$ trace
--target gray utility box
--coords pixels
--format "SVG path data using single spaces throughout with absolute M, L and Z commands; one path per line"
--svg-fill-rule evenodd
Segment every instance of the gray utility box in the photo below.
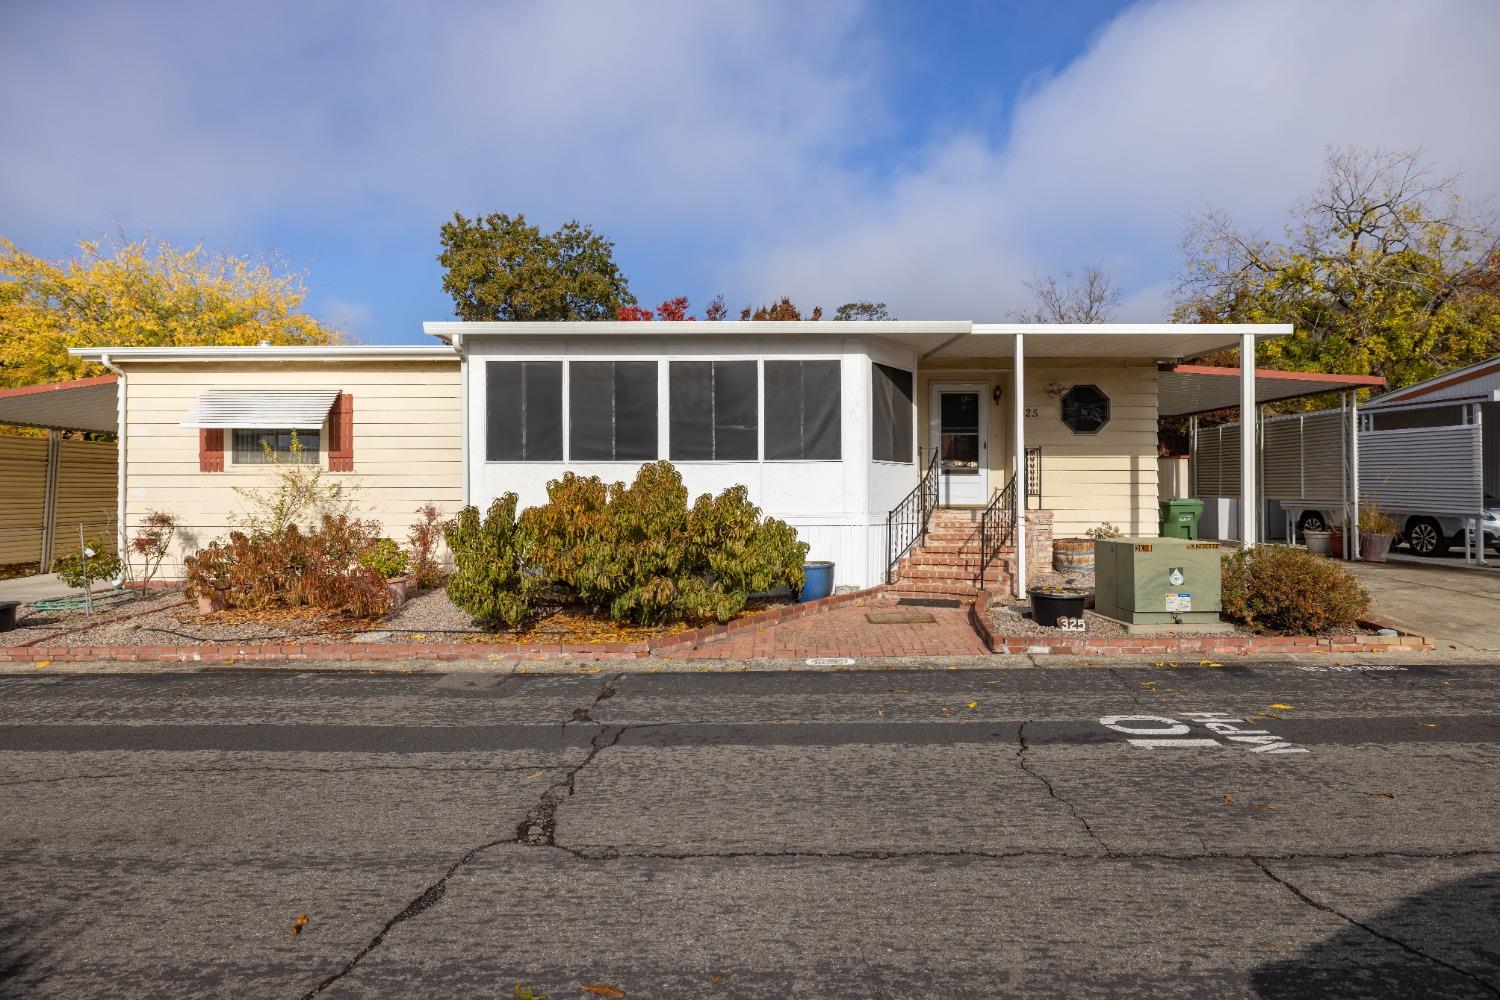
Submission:
M 1096 613 L 1128 624 L 1169 626 L 1178 625 L 1213 625 L 1220 622 L 1221 598 L 1220 543 L 1172 538 L 1126 538 L 1096 540 Z

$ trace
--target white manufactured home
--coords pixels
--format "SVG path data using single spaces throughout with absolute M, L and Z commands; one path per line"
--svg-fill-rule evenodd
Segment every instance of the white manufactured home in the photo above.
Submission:
M 545 502 L 547 483 L 567 471 L 627 482 L 645 462 L 668 459 L 678 467 L 692 496 L 742 483 L 764 512 L 793 524 L 815 558 L 835 563 L 835 584 L 854 588 L 902 580 L 917 589 L 962 596 L 984 586 L 1020 588 L 1045 557 L 1052 533 L 1076 536 L 1107 521 L 1128 534 L 1153 536 L 1158 531 L 1157 428 L 1163 366 L 1211 351 L 1238 346 L 1246 362 L 1233 389 L 1253 406 L 1259 391 L 1252 363 L 1255 338 L 1288 335 L 1291 327 L 1262 325 L 1032 325 L 937 321 L 436 323 L 424 325 L 434 343 L 413 347 L 89 348 L 75 351 L 119 375 L 120 523 L 126 534 L 149 510 L 165 508 L 187 515 L 186 552 L 230 526 L 242 487 L 266 482 L 265 448 L 286 449 L 292 430 L 332 477 L 357 486 L 388 533 L 402 539 L 416 507 L 431 501 L 446 511 L 515 491 L 524 506 Z M 951 557 L 913 567 L 911 555 L 935 517 L 953 518 L 974 536 Z M 1252 469 L 1257 448 L 1251 434 L 1239 456 Z M 1181 375 L 1173 391 L 1192 391 L 1193 375 Z

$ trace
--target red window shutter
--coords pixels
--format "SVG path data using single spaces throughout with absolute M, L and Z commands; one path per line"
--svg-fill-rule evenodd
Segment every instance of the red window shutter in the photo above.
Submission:
M 220 428 L 199 428 L 199 456 L 201 472 L 224 472 L 224 430 Z
M 339 393 L 329 414 L 329 470 L 337 472 L 354 472 L 353 427 L 353 402 L 352 395 L 348 393 Z

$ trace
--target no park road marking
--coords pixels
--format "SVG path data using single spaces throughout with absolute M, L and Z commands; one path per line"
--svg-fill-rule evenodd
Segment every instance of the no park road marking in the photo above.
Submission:
M 1181 714 L 1186 723 L 1170 717 L 1150 715 L 1126 715 L 1101 717 L 1100 724 L 1107 728 L 1126 735 L 1128 744 L 1145 749 L 1202 749 L 1224 747 L 1246 749 L 1253 753 L 1277 754 L 1310 753 L 1308 749 L 1296 746 L 1266 730 L 1247 728 L 1244 720 L 1224 712 L 1193 712 Z M 1194 736 L 1192 727 L 1195 723 L 1216 736 L 1212 737 Z

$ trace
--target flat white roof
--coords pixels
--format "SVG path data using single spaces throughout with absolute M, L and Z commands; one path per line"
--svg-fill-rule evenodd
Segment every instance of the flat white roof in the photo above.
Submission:
M 423 323 L 425 333 L 445 341 L 470 336 L 648 336 L 735 335 L 778 336 L 851 335 L 876 337 L 914 349 L 922 361 L 1013 357 L 1017 335 L 1022 336 L 1026 357 L 1127 357 L 1169 360 L 1191 357 L 1237 344 L 1242 334 L 1268 337 L 1290 335 L 1294 328 L 1288 324 L 979 324 L 968 321 L 936 320 L 888 321 L 735 321 L 474 322 L 448 321 Z
M 110 362 L 179 361 L 203 362 L 212 361 L 334 361 L 357 360 L 458 360 L 454 349 L 446 345 L 419 344 L 390 346 L 342 345 L 312 346 L 225 346 L 191 347 L 166 346 L 156 347 L 101 347 L 69 348 L 70 355 L 97 361 L 107 357 Z

